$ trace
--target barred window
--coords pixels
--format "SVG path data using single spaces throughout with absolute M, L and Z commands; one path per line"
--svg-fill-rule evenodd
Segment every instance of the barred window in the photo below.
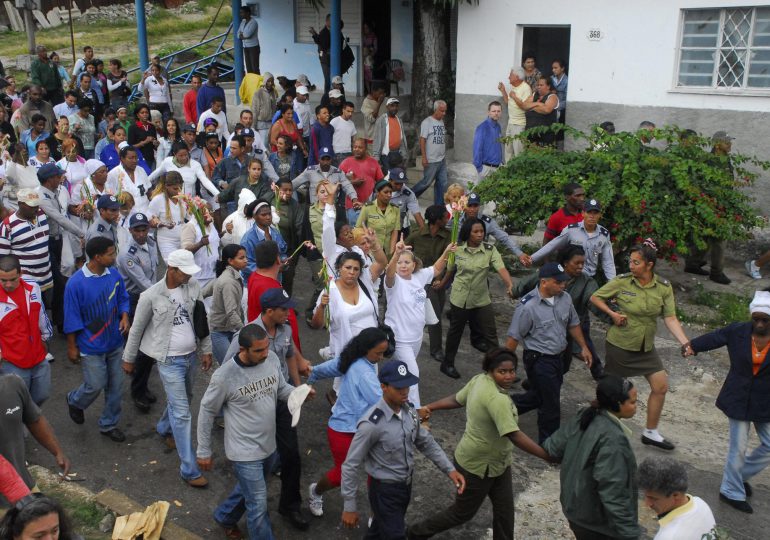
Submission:
M 745 89 L 770 90 L 770 7 L 740 8 L 683 10 L 679 67 L 676 82 L 676 87 L 708 88 L 718 90 Z

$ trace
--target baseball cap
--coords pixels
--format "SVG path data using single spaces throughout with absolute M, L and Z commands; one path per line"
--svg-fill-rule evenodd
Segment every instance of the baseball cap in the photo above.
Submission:
M 287 401 L 287 406 L 292 416 L 292 427 L 296 427 L 300 418 L 302 404 L 304 403 L 312 388 L 307 384 L 302 384 L 291 391 Z
M 391 97 L 386 100 L 386 106 L 395 103 L 400 103 L 400 102 L 397 98 L 393 97 Z
M 404 388 L 418 384 L 419 378 L 409 372 L 407 365 L 403 361 L 391 360 L 380 366 L 378 378 L 380 382 L 396 388 Z
M 188 123 L 187 125 L 186 123 L 182 129 L 182 132 L 189 132 L 196 133 L 197 129 L 196 125 L 192 123 Z
M 219 139 L 219 135 L 215 132 L 210 132 L 205 135 L 205 138 L 206 140 L 211 139 Z
M 217 120 L 213 118 L 206 118 L 203 123 L 204 126 L 214 125 L 217 126 L 219 125 Z
M 296 88 L 296 90 L 297 94 L 308 95 L 309 93 L 307 86 L 302 85 Z
M 468 197 L 466 205 L 468 206 L 475 205 L 479 205 L 481 204 L 481 200 L 479 195 L 475 193 L 470 193 Z
M 584 211 L 597 211 L 601 212 L 602 211 L 602 207 L 600 203 L 595 199 L 590 199 L 585 202 L 583 208 Z
M 170 253 L 167 262 L 167 266 L 171 268 L 176 268 L 185 274 L 192 276 L 200 272 L 201 268 L 195 263 L 193 253 L 184 249 L 177 249 Z
M 331 84 L 343 84 L 343 80 L 341 76 L 338 75 L 338 76 L 333 77 L 331 81 Z
M 121 150 L 131 145 L 126 141 L 124 141 L 118 144 L 118 149 Z
M 254 138 L 255 137 L 255 133 L 253 129 L 249 128 L 243 128 L 240 134 L 243 138 L 248 137 Z
M 18 202 L 23 203 L 29 206 L 34 207 L 38 207 L 40 204 L 40 198 L 38 193 L 35 189 L 27 188 L 17 190 L 17 198 Z
M 390 169 L 389 174 L 389 179 L 391 183 L 405 183 L 407 180 L 407 176 L 403 168 L 398 167 Z
M 340 98 L 342 97 L 342 93 L 337 89 L 331 89 L 328 94 L 330 98 Z
M 129 229 L 138 227 L 143 226 L 149 226 L 149 221 L 146 215 L 142 213 L 135 213 L 130 217 L 129 222 Z
M 734 140 L 734 137 L 729 136 L 727 132 L 723 130 L 719 130 L 714 133 L 712 137 L 712 143 L 727 142 Z
M 539 278 L 552 278 L 558 281 L 568 281 L 569 277 L 564 270 L 563 265 L 553 262 L 549 262 L 542 266 L 539 272 Z
M 47 163 L 40 168 L 37 172 L 38 181 L 42 182 L 54 176 L 58 176 L 64 174 L 64 172 L 57 164 L 53 163 Z
M 262 294 L 259 299 L 262 309 L 274 308 L 292 308 L 296 307 L 296 303 L 289 295 L 286 291 L 281 288 L 272 288 L 274 289 L 269 289 Z
M 100 196 L 97 200 L 97 209 L 120 209 L 120 203 L 117 198 L 113 195 L 109 195 L 105 194 Z
M 306 74 L 299 74 L 296 80 L 305 86 L 309 86 L 309 80 Z
M 330 157 L 334 157 L 334 153 L 330 148 L 326 147 L 322 147 L 319 152 L 319 158 Z
M 85 168 L 89 176 L 93 175 L 99 169 L 106 166 L 102 161 L 95 159 L 88 159 L 85 164 Z

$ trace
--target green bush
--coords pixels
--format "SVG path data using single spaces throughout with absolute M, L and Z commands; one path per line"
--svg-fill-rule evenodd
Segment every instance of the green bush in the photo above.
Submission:
M 622 255 L 634 244 L 647 237 L 654 238 L 662 255 L 675 262 L 678 254 L 688 254 L 690 244 L 704 250 L 710 239 L 733 240 L 746 238 L 752 228 L 762 225 L 764 221 L 751 206 L 751 199 L 743 188 L 750 186 L 757 176 L 757 170 L 770 168 L 770 162 L 733 152 L 728 158 L 712 154 L 710 140 L 695 136 L 684 138 L 683 130 L 670 126 L 652 131 L 653 147 L 642 144 L 642 132 L 610 135 L 596 126 L 590 134 L 557 124 L 548 128 L 536 128 L 530 132 L 563 129 L 567 135 L 587 144 L 588 148 L 564 152 L 549 148 L 531 147 L 481 182 L 474 188 L 484 200 L 496 201 L 498 216 L 511 228 L 531 235 L 540 220 L 545 220 L 563 204 L 562 186 L 570 182 L 580 182 L 584 187 L 588 197 L 598 199 L 604 207 L 602 224 L 609 229 L 616 252 Z

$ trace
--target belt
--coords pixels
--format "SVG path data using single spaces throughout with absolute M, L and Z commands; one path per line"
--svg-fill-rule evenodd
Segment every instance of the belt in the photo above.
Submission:
M 494 167 L 492 168 L 497 168 L 501 165 L 500 164 L 482 163 L 483 166 Z

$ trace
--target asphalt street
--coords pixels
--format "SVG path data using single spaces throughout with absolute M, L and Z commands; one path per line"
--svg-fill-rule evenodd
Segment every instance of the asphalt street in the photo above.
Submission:
M 108 488 L 119 490 L 145 506 L 159 499 L 171 502 L 169 519 L 205 538 L 223 538 L 212 518 L 212 511 L 234 485 L 235 480 L 224 454 L 222 429 L 214 428 L 215 470 L 206 474 L 210 483 L 207 489 L 195 489 L 187 486 L 179 476 L 179 462 L 176 452 L 167 449 L 154 429 L 162 410 L 164 393 L 155 370 L 151 379 L 151 389 L 161 398 L 148 415 L 136 411 L 128 395 L 128 379 L 124 384 L 123 412 L 120 427 L 127 435 L 126 443 L 118 444 L 99 434 L 97 421 L 102 403 L 99 399 L 86 412 L 86 422 L 82 426 L 74 424 L 68 416 L 65 395 L 81 381 L 80 368 L 67 362 L 64 337 L 56 335 L 51 347 L 56 359 L 52 367 L 53 390 L 51 399 L 42 406 L 84 486 L 95 492 Z M 770 523 L 770 475 L 765 471 L 754 481 L 753 516 L 742 515 L 717 501 L 721 469 L 718 452 L 714 460 L 690 462 L 691 493 L 699 495 L 711 505 L 718 523 L 736 539 L 766 539 Z M 302 490 L 305 499 L 308 486 L 333 464 L 325 435 L 330 406 L 322 396 L 331 385 L 325 381 L 317 386 L 318 398 L 304 407 L 298 430 L 302 457 Z M 302 533 L 292 529 L 276 511 L 281 480 L 274 476 L 269 483 L 269 507 L 276 537 L 289 540 L 309 537 L 362 538 L 363 530 L 348 531 L 340 528 L 342 501 L 338 491 L 325 495 L 325 516 L 312 519 L 310 531 Z M 466 333 L 456 362 L 463 379 L 455 381 L 439 373 L 439 365 L 427 355 L 427 335 L 420 357 L 422 399 L 425 403 L 455 392 L 480 369 L 481 354 L 470 348 Z M 407 521 L 417 520 L 447 506 L 452 500 L 451 483 L 429 462 L 420 456 L 413 486 L 413 498 Z M 567 418 L 586 403 L 592 390 L 592 381 L 584 368 L 573 364 L 573 370 L 567 375 L 562 395 L 562 415 Z M 552 523 L 562 516 L 539 514 L 531 504 L 521 509 L 516 503 L 517 536 L 521 538 L 553 538 L 570 537 L 550 532 Z M 450 456 L 464 429 L 465 415 L 460 410 L 435 414 L 431 423 L 435 438 Z M 550 467 L 515 449 L 513 475 L 516 495 L 526 491 Z M 447 539 L 486 538 L 491 524 L 491 507 L 487 501 L 472 521 L 442 536 Z M 502 340 L 510 320 L 514 304 L 505 298 L 498 279 L 493 277 L 491 281 L 497 316 L 498 335 Z M 319 362 L 318 349 L 328 344 L 326 330 L 310 330 L 301 320 L 300 325 L 303 353 L 314 363 Z M 695 435 L 696 442 L 707 449 L 713 446 L 724 447 L 727 428 L 723 417 L 716 414 L 714 426 L 715 438 L 711 434 Z M 303 261 L 299 266 L 295 283 L 295 296 L 303 309 L 310 291 L 308 266 Z M 638 437 L 644 421 L 642 412 L 632 422 L 634 434 L 633 444 L 639 460 L 658 451 L 641 445 Z M 30 462 L 51 468 L 55 466 L 52 457 L 34 442 L 30 440 L 28 453 Z M 194 419 L 210 375 L 200 372 L 195 384 L 193 409 Z M 535 413 L 521 416 L 521 428 L 533 437 L 536 433 Z M 713 402 L 677 404 L 675 394 L 665 407 L 713 407 Z M 362 471 L 359 494 L 359 509 L 368 509 L 365 495 L 365 476 Z M 715 356 L 708 360 L 714 372 L 724 372 L 725 358 Z M 660 348 L 667 364 L 676 362 L 676 348 Z M 594 339 L 601 352 L 604 341 L 601 328 L 595 325 Z M 672 382 L 687 380 L 688 373 L 672 373 Z M 655 533 L 654 522 L 645 537 L 650 539 Z M 686 453 L 672 454 L 687 462 Z M 525 524 L 527 533 L 519 532 Z

